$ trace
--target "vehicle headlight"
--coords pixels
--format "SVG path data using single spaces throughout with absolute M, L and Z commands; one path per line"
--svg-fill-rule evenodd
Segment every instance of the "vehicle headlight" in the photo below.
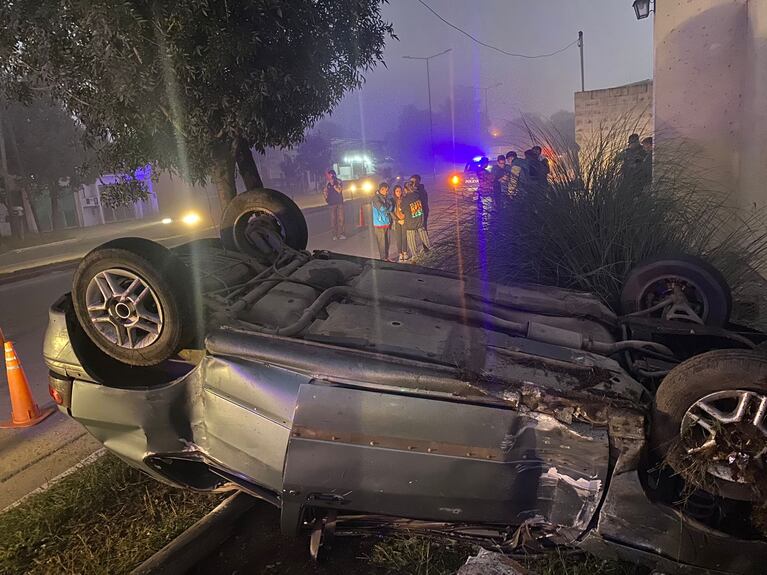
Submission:
M 161 223 L 167 225 L 172 223 L 174 221 L 170 218 L 166 217 L 161 220 Z
M 451 181 L 452 185 L 456 186 L 460 184 L 461 182 L 461 180 L 460 176 L 456 175 L 454 175 L 451 177 Z
M 191 211 L 186 213 L 182 216 L 181 220 L 184 224 L 192 226 L 198 224 L 201 220 L 200 215 L 196 212 Z
M 373 183 L 369 181 L 366 181 L 362 183 L 361 187 L 363 192 L 368 193 L 372 192 L 374 188 L 374 187 Z

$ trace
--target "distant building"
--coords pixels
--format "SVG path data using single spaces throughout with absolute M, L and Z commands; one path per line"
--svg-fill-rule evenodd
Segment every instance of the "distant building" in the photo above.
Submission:
M 393 160 L 385 154 L 385 143 L 381 141 L 363 141 L 356 139 L 346 139 L 336 138 L 331 140 L 331 152 L 333 160 L 333 168 L 342 180 L 351 180 L 370 175 L 375 175 L 388 178 L 392 176 Z
M 80 225 L 84 227 L 133 219 L 141 219 L 155 215 L 159 212 L 157 196 L 153 186 L 148 170 L 137 174 L 137 179 L 141 179 L 147 187 L 149 194 L 146 200 L 114 209 L 104 205 L 101 199 L 101 194 L 104 187 L 116 183 L 120 177 L 110 174 L 106 174 L 99 177 L 95 182 L 81 186 L 75 195 L 75 204 Z
M 601 133 L 623 127 L 626 131 L 639 133 L 641 137 L 652 135 L 653 129 L 653 83 L 651 79 L 639 82 L 610 88 L 575 93 L 575 126 L 576 142 L 582 150 Z

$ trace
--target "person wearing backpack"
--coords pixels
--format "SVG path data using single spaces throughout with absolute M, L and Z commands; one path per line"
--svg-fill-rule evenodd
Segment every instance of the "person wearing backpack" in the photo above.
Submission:
M 426 230 L 423 226 L 423 203 L 415 187 L 411 182 L 407 182 L 405 187 L 406 193 L 402 200 L 403 210 L 405 217 L 405 227 L 407 239 L 407 244 L 412 257 L 420 255 L 417 243 L 416 234 L 420 237 L 424 250 L 429 251 L 431 247 L 428 234 Z
M 374 232 L 379 252 L 380 259 L 388 262 L 389 245 L 390 243 L 391 215 L 393 204 L 388 196 L 389 186 L 386 182 L 380 184 L 378 189 L 371 203 L 372 211 L 372 217 Z

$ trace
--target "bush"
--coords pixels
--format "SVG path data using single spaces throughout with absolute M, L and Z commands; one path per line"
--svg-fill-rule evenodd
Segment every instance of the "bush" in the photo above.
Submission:
M 652 180 L 639 173 L 625 174 L 620 156 L 628 133 L 635 131 L 624 122 L 602 131 L 585 149 L 578 152 L 560 144 L 557 134 L 531 129 L 532 138 L 555 150 L 565 150 L 552 161 L 548 187 L 530 187 L 520 191 L 502 203 L 463 198 L 456 201 L 453 216 L 458 225 L 445 227 L 432 239 L 435 248 L 424 263 L 500 282 L 517 281 L 539 283 L 593 292 L 614 308 L 617 304 L 623 279 L 632 267 L 646 259 L 683 253 L 702 257 L 720 269 L 735 290 L 756 273 L 763 271 L 767 244 L 767 228 L 761 213 L 746 214 L 728 206 L 728 197 L 715 191 L 707 181 L 704 171 L 696 167 L 682 144 L 669 144 L 655 151 Z

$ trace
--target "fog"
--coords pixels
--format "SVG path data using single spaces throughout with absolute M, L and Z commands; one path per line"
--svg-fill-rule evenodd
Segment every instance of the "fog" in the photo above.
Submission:
M 509 120 L 524 114 L 534 114 L 546 117 L 561 110 L 573 111 L 573 92 L 580 89 L 579 49 L 574 45 L 555 56 L 533 59 L 507 56 L 479 45 L 441 21 L 417 0 L 392 0 L 384 9 L 384 16 L 393 23 L 398 39 L 389 40 L 385 52 L 385 63 L 369 73 L 363 88 L 348 95 L 329 119 L 342 130 L 344 136 L 369 140 L 389 140 L 396 134 L 403 110 L 413 115 L 416 109 L 427 110 L 426 66 L 424 61 L 406 59 L 402 56 L 426 57 L 451 48 L 449 53 L 433 59 L 430 64 L 435 131 L 441 134 L 451 130 L 448 99 L 455 95 L 455 118 L 482 131 L 481 117 L 486 105 L 490 127 L 501 127 Z M 534 55 L 554 52 L 575 41 L 579 30 L 584 32 L 586 89 L 598 89 L 652 78 L 652 20 L 636 21 L 630 0 L 541 0 L 537 2 L 523 2 L 515 0 L 425 0 L 429 5 L 444 18 L 482 41 L 510 52 Z M 412 128 L 414 138 L 421 136 L 418 131 L 429 128 L 427 120 Z

